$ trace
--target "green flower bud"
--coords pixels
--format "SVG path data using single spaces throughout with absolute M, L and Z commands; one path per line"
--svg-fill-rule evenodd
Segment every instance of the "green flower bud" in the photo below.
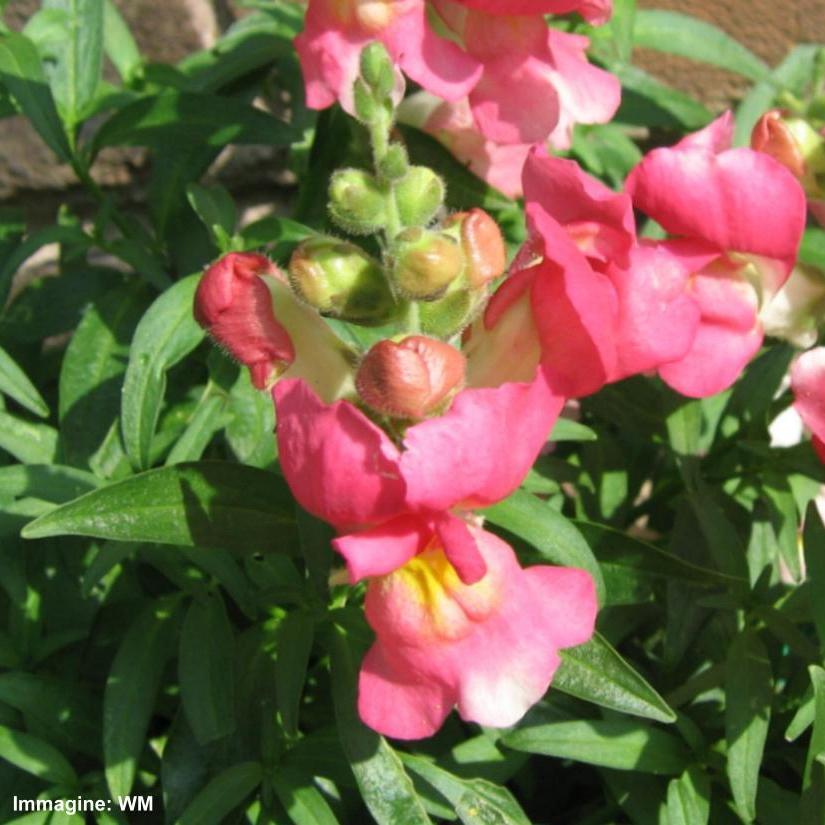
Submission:
M 414 300 L 432 301 L 442 296 L 449 286 L 461 273 L 464 267 L 464 257 L 459 243 L 451 236 L 417 227 L 402 231 L 396 239 L 394 250 L 394 265 L 392 275 L 395 284 L 401 294 Z
M 409 171 L 395 186 L 395 198 L 401 222 L 406 226 L 424 226 L 432 219 L 443 203 L 445 195 L 445 187 L 442 179 L 429 168 L 420 166 L 412 166 Z
M 304 301 L 323 313 L 361 324 L 384 324 L 394 313 L 397 307 L 381 265 L 355 244 L 328 237 L 318 237 L 306 240 L 295 249 L 288 267 L 289 280 L 294 290 Z
M 337 170 L 332 177 L 329 189 L 329 212 L 334 222 L 347 231 L 354 234 L 371 234 L 383 228 L 386 222 L 386 195 L 377 180 L 366 171 L 354 169 Z
M 391 59 L 385 47 L 378 41 L 368 44 L 362 51 L 360 57 L 360 71 L 361 77 L 377 99 L 382 100 L 389 97 L 394 88 L 396 80 L 396 73 Z
M 487 299 L 487 292 L 483 290 L 460 289 L 455 291 L 450 291 L 440 300 L 419 304 L 419 318 L 422 333 L 443 339 L 447 339 L 459 333 L 472 322 L 483 308 Z
M 407 153 L 405 147 L 398 143 L 391 143 L 387 149 L 385 156 L 380 162 L 378 171 L 381 176 L 386 179 L 395 181 L 404 178 L 408 173 L 410 168 Z

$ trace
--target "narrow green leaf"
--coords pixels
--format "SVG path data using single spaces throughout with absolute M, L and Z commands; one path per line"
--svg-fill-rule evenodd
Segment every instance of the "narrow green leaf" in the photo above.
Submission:
M 0 758 L 22 770 L 48 782 L 74 787 L 78 780 L 74 770 L 64 756 L 55 748 L 42 740 L 31 735 L 5 726 L 0 726 Z
M 331 654 L 332 664 L 333 697 L 340 740 L 364 801 L 378 825 L 430 825 L 431 821 L 418 798 L 398 756 L 383 737 L 366 727 L 357 716 L 356 687 L 357 676 L 351 650 L 344 631 L 336 626 L 333 630 Z
M 233 198 L 225 188 L 218 186 L 207 187 L 193 182 L 187 188 L 187 199 L 207 230 L 214 236 L 214 227 L 219 227 L 229 238 L 234 234 L 237 221 L 237 210 Z
M 713 24 L 677 12 L 655 9 L 639 9 L 636 14 L 634 29 L 634 45 L 681 56 L 732 71 L 754 80 L 763 80 L 770 75 L 769 67 L 744 45 Z
M 216 432 L 221 428 L 225 421 L 222 413 L 227 401 L 224 396 L 210 393 L 210 387 L 204 394 L 189 421 L 186 428 L 169 453 L 165 462 L 167 466 L 175 464 L 194 461 L 200 459 Z
M 94 153 L 107 146 L 159 146 L 170 143 L 215 147 L 221 147 L 231 143 L 284 146 L 301 137 L 293 127 L 265 112 L 232 97 L 166 90 L 157 95 L 142 98 L 122 108 L 103 124 L 92 143 Z
M 112 0 L 104 0 L 103 44 L 106 56 L 111 60 L 122 80 L 128 83 L 142 63 L 142 59 L 137 45 L 125 21 Z
M 0 81 L 8 90 L 41 137 L 61 161 L 69 162 L 72 153 L 43 70 L 39 55 L 33 43 L 23 35 L 13 32 L 6 32 L 0 38 Z
M 4 449 L 22 463 L 31 464 L 51 464 L 56 460 L 57 454 L 58 433 L 55 429 L 45 424 L 29 422 L 0 410 L 0 448 Z
M 57 104 L 70 130 L 80 123 L 95 98 L 102 77 L 103 55 L 103 0 L 43 0 L 43 8 L 58 10 L 66 13 L 66 29 L 63 38 L 51 44 L 44 61 L 44 69 Z
M 121 541 L 143 541 L 190 546 L 221 547 L 248 552 L 259 550 L 293 550 L 284 539 L 284 527 L 294 524 L 292 499 L 282 479 L 272 473 L 225 462 L 200 462 L 153 470 L 98 489 L 55 509 L 28 525 L 23 532 L 24 538 L 37 538 L 56 535 L 84 535 Z
M 592 639 L 583 645 L 561 651 L 562 663 L 554 677 L 553 687 L 581 699 L 622 712 L 667 723 L 675 722 L 676 714 L 659 694 L 599 633 L 595 633 Z
M 604 600 L 605 590 L 603 579 L 596 560 L 586 542 L 571 522 L 550 506 L 534 496 L 523 491 L 517 491 L 504 501 L 482 511 L 485 517 L 492 523 L 504 529 L 532 545 L 543 557 L 555 564 L 583 568 L 592 575 L 596 584 L 600 602 Z
M 246 799 L 260 784 L 263 774 L 261 765 L 256 762 L 243 762 L 226 769 L 212 779 L 196 796 L 177 821 L 175 825 L 220 825 L 226 821 L 226 817 Z
M 293 771 L 283 770 L 278 767 L 270 779 L 277 795 L 292 822 L 296 825 L 338 825 L 338 821 L 325 799 L 308 778 Z
M 812 616 L 819 638 L 821 649 L 825 650 L 825 527 L 815 503 L 811 502 L 808 506 L 804 523 L 803 542 L 810 596 L 809 599 Z
M 665 732 L 645 724 L 623 720 L 582 720 L 555 722 L 520 728 L 505 734 L 500 742 L 516 750 L 568 759 L 611 768 L 656 774 L 673 775 L 681 773 L 686 765 L 687 753 L 680 740 Z
M 32 413 L 41 417 L 47 417 L 49 413 L 48 406 L 38 391 L 25 374 L 6 351 L 0 347 L 0 393 L 6 394 Z
M 553 428 L 548 440 L 551 442 L 572 441 L 594 441 L 598 439 L 598 434 L 590 428 L 576 421 L 565 418 L 558 418 Z
M 166 371 L 197 347 L 205 334 L 193 318 L 192 310 L 195 291 L 200 279 L 200 275 L 193 275 L 175 284 L 153 303 L 138 325 L 132 343 L 123 388 L 121 421 L 125 449 L 134 467 L 139 470 L 149 468 L 151 444 L 160 414 L 166 387 Z
M 277 630 L 277 651 L 276 684 L 277 707 L 284 730 L 289 736 L 296 736 L 298 731 L 299 708 L 314 638 L 314 627 L 312 618 L 308 613 L 301 611 L 292 611 L 280 624 Z
M 164 666 L 170 654 L 180 616 L 180 605 L 178 597 L 156 600 L 140 613 L 123 638 L 113 662 L 106 683 L 103 702 L 103 749 L 106 781 L 112 796 L 128 795 L 132 788 L 160 684 Z
M 799 825 L 822 825 L 825 820 L 825 765 L 822 760 L 825 753 L 825 670 L 817 666 L 810 666 L 809 673 L 813 685 L 815 700 L 815 721 L 806 757 L 800 806 Z
M 483 779 L 466 779 L 458 777 L 441 768 L 431 761 L 422 757 L 402 753 L 401 760 L 408 768 L 421 777 L 450 802 L 464 825 L 487 825 L 492 822 L 498 825 L 530 825 L 530 821 L 512 794 L 505 788 Z
M 206 596 L 193 600 L 184 619 L 180 640 L 178 669 L 182 704 L 190 725 L 199 743 L 204 744 L 231 734 L 235 728 L 234 705 L 234 635 L 219 592 L 210 592 Z
M 809 689 L 805 694 L 785 732 L 784 736 L 787 742 L 792 742 L 799 738 L 815 721 L 815 697 L 812 689 Z
M 710 784 L 707 777 L 698 766 L 691 766 L 680 778 L 671 780 L 668 786 L 667 797 L 667 825 L 708 825 L 710 814 Z
M 728 748 L 727 773 L 738 813 L 746 821 L 752 822 L 756 815 L 756 797 L 759 773 L 770 719 L 772 694 L 772 675 L 767 653 L 757 634 L 751 630 L 737 636 L 730 648 L 727 660 L 725 728 Z

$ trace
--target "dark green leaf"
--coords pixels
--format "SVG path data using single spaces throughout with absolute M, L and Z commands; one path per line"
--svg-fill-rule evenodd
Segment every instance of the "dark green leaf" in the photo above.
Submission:
M 287 735 L 294 736 L 298 733 L 299 708 L 314 638 L 314 629 L 312 617 L 308 613 L 300 611 L 292 611 L 280 624 L 277 630 L 277 651 L 276 686 L 277 706 L 283 728 Z
M 815 701 L 815 721 L 805 761 L 800 808 L 800 825 L 821 825 L 825 820 L 825 765 L 822 760 L 825 753 L 825 670 L 817 666 L 810 666 L 809 672 L 814 691 Z
M 805 519 L 803 536 L 804 552 L 808 578 L 810 583 L 810 604 L 814 622 L 819 638 L 821 649 L 825 649 L 825 528 L 815 503 L 811 502 L 808 506 Z
M 31 412 L 41 417 L 47 417 L 50 412 L 45 401 L 26 375 L 4 349 L 0 348 L 0 393 L 4 393 Z
M 192 602 L 184 619 L 180 640 L 178 669 L 182 704 L 190 725 L 198 741 L 204 744 L 231 734 L 235 729 L 234 706 L 234 635 L 219 593 L 213 592 Z
M 140 613 L 123 638 L 107 678 L 103 704 L 103 748 L 106 780 L 112 796 L 128 795 L 133 785 L 158 690 L 160 686 L 163 669 L 171 650 L 180 616 L 180 604 L 177 598 L 156 600 Z
M 237 220 L 237 209 L 230 193 L 224 188 L 219 186 L 207 187 L 193 182 L 187 188 L 187 197 L 190 204 L 209 232 L 214 235 L 216 226 L 220 228 L 230 238 L 234 233 Z
M 0 489 L 4 494 L 16 497 L 26 496 L 56 503 L 62 503 L 75 498 L 96 488 L 100 482 L 90 473 L 73 468 L 59 465 L 13 465 L 0 468 Z
M 23 537 L 34 538 L 57 535 L 85 535 L 121 541 L 143 541 L 190 546 L 221 547 L 248 552 L 273 549 L 292 550 L 288 542 L 275 540 L 294 522 L 291 497 L 283 481 L 274 474 L 236 464 L 219 462 L 200 462 L 153 470 L 101 488 L 57 508 L 26 527 Z
M 220 825 L 225 822 L 228 815 L 245 800 L 260 783 L 263 775 L 261 765 L 256 762 L 243 762 L 228 768 L 213 778 L 197 795 L 177 821 L 176 825 Z
M 155 301 L 138 324 L 130 349 L 129 360 L 123 386 L 121 418 L 124 446 L 135 469 L 147 469 L 150 465 L 150 452 L 166 389 L 166 371 L 195 349 L 205 335 L 193 316 L 194 294 L 200 279 L 200 275 L 193 275 L 174 285 Z
M 772 694 L 772 675 L 767 653 L 757 634 L 751 630 L 737 636 L 730 648 L 727 661 L 725 729 L 728 748 L 727 773 L 738 813 L 747 822 L 753 821 L 756 814 L 756 796 L 759 774 L 770 718 Z
M 587 701 L 622 712 L 667 723 L 674 722 L 677 716 L 660 695 L 600 634 L 596 633 L 591 640 L 582 645 L 561 651 L 562 663 L 553 680 L 554 688 Z
M 281 770 L 279 765 L 271 780 L 275 791 L 290 819 L 296 825 L 338 825 L 338 821 L 325 799 L 317 789 L 313 786 L 308 778 L 292 771 Z
M 77 777 L 72 767 L 63 755 L 51 745 L 29 734 L 0 725 L 0 757 L 18 768 L 39 778 L 53 783 L 73 787 L 77 782 Z

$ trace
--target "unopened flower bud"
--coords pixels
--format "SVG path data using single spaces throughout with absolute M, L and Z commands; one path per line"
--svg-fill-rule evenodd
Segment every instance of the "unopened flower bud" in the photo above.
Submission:
M 385 323 L 397 307 L 380 264 L 355 244 L 328 237 L 317 237 L 302 242 L 294 251 L 288 269 L 290 282 L 299 296 L 322 313 L 340 317 L 356 323 Z
M 366 171 L 355 169 L 337 170 L 332 177 L 329 189 L 329 211 L 332 218 L 340 227 L 353 234 L 370 234 L 384 227 L 386 218 L 386 195 L 376 179 Z
M 457 213 L 451 216 L 444 225 L 444 230 L 451 234 L 455 233 L 460 241 L 465 260 L 464 278 L 471 287 L 480 288 L 501 275 L 504 271 L 506 264 L 506 249 L 501 232 L 497 224 L 489 214 L 478 208 L 474 208 L 468 212 Z
M 396 143 L 392 143 L 388 148 L 386 154 L 379 164 L 379 173 L 385 178 L 389 180 L 399 180 L 409 173 L 409 163 L 406 150 L 403 145 Z
M 444 202 L 445 188 L 442 179 L 429 168 L 420 166 L 412 166 L 403 178 L 395 184 L 395 195 L 397 207 L 402 224 L 409 227 L 426 225 L 435 215 Z
M 751 135 L 751 146 L 754 150 L 766 153 L 783 165 L 798 179 L 805 189 L 807 196 L 820 198 L 823 194 L 822 182 L 818 179 L 825 171 L 825 137 L 814 129 L 805 119 L 793 117 L 786 117 L 780 110 L 773 110 L 764 114 L 757 123 Z
M 431 301 L 441 296 L 449 286 L 461 273 L 464 267 L 464 257 L 457 241 L 448 235 L 418 227 L 414 227 L 403 231 L 395 240 L 395 260 L 392 276 L 399 291 L 405 296 L 414 300 Z
M 396 82 L 395 69 L 392 61 L 386 49 L 382 43 L 375 41 L 365 46 L 360 55 L 360 74 L 364 81 L 376 98 L 385 99 L 389 97 L 394 88 Z
M 444 342 L 423 336 L 408 336 L 397 343 L 391 340 L 384 340 L 373 346 L 363 360 L 356 376 L 356 388 L 363 401 L 376 412 L 396 418 L 418 420 L 443 410 L 455 394 L 464 387 L 466 360 L 458 350 Z
M 424 333 L 441 338 L 449 338 L 459 333 L 473 321 L 484 307 L 487 299 L 487 291 L 482 290 L 459 289 L 449 292 L 441 299 L 419 305 L 420 326 Z
M 294 361 L 295 353 L 290 336 L 277 320 L 274 313 L 271 293 L 264 279 L 284 280 L 277 267 L 264 256 L 250 253 L 231 253 L 224 256 L 206 270 L 197 288 L 194 307 L 195 318 L 218 344 L 224 347 L 231 355 L 250 369 L 253 384 L 260 389 L 266 388 Z

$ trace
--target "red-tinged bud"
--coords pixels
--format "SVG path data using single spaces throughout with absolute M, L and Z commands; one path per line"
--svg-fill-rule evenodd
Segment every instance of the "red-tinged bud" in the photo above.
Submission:
M 489 214 L 478 208 L 474 208 L 468 212 L 455 213 L 445 222 L 444 229 L 448 232 L 457 234 L 464 254 L 466 263 L 464 273 L 467 283 L 474 288 L 480 288 L 503 274 L 506 266 L 506 250 L 503 237 L 497 224 Z
M 751 137 L 751 147 L 755 150 L 768 154 L 787 168 L 800 180 L 805 176 L 805 159 L 795 136 L 780 110 L 771 110 L 763 115 L 754 127 Z
M 464 267 L 464 257 L 458 243 L 449 235 L 416 227 L 405 230 L 396 237 L 394 252 L 395 261 L 392 276 L 399 291 L 406 297 L 416 300 L 431 301 L 441 296 L 449 286 L 461 273 Z
M 194 314 L 196 319 L 208 332 L 212 338 L 235 358 L 249 368 L 254 385 L 260 389 L 266 388 L 294 361 L 295 353 L 290 337 L 276 319 L 273 309 L 271 293 L 264 279 L 283 281 L 283 276 L 275 265 L 262 255 L 249 253 L 229 253 L 207 269 L 200 282 L 195 297 Z
M 376 412 L 396 418 L 419 420 L 429 415 L 441 412 L 456 393 L 462 389 L 465 381 L 466 363 L 464 356 L 455 348 L 439 340 L 417 335 L 407 337 L 399 342 L 384 340 L 373 346 L 363 360 L 356 376 L 356 388 L 363 401 Z

